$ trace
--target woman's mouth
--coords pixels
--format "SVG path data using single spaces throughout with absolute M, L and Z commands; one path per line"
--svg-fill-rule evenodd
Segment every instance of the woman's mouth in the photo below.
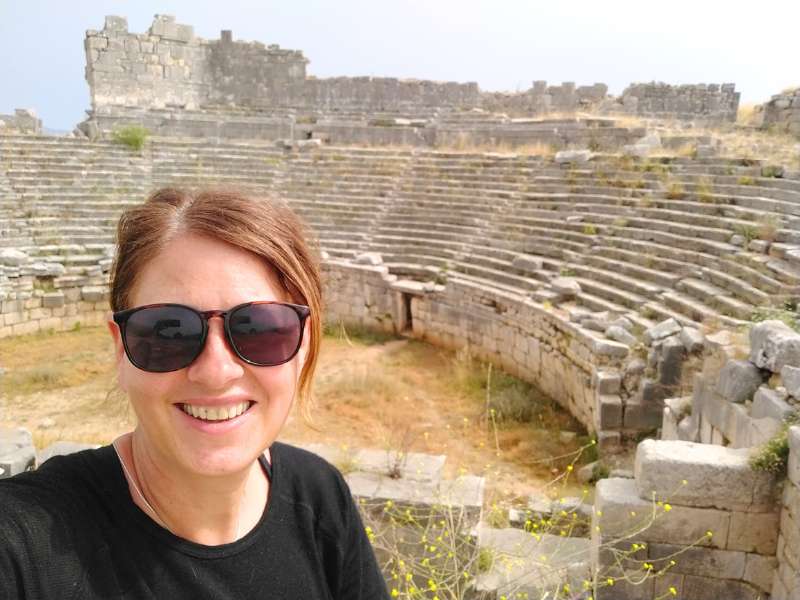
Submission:
M 202 421 L 226 421 L 237 417 L 246 412 L 256 402 L 250 401 L 245 401 L 237 403 L 223 406 L 202 406 L 183 403 L 178 406 L 187 414 Z

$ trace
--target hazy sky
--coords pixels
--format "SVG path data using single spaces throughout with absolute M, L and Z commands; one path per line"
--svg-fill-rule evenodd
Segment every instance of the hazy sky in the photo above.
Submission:
M 196 35 L 217 40 L 221 29 L 231 29 L 235 39 L 260 41 L 303 51 L 309 60 L 308 73 L 319 77 L 366 75 L 477 82 L 485 90 L 527 90 L 533 80 L 574 81 L 579 85 L 605 82 L 616 95 L 630 82 L 658 80 L 670 83 L 736 83 L 744 102 L 761 102 L 785 88 L 800 83 L 800 0 L 750 2 L 689 0 L 636 1 L 538 0 L 411 0 L 395 2 L 348 0 L 210 1 L 190 0 L 0 0 L 0 113 L 11 113 L 15 107 L 34 108 L 50 129 L 72 129 L 89 106 L 88 87 L 84 78 L 83 40 L 87 29 L 102 29 L 105 14 L 126 16 L 132 32 L 145 32 L 156 13 L 175 15 L 180 23 L 193 25 Z

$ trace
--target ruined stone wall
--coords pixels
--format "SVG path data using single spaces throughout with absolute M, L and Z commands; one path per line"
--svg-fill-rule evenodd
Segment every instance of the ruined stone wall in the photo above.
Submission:
M 93 268 L 91 274 L 84 277 L 64 276 L 64 266 L 59 263 L 46 262 L 28 257 L 25 253 L 11 248 L 2 248 L 0 252 L 0 338 L 50 330 L 59 331 L 82 325 L 100 325 L 104 323 L 109 309 L 107 277 L 111 262 L 110 255 Z
M 107 17 L 103 31 L 87 31 L 85 46 L 87 62 L 86 79 L 89 84 L 93 111 L 108 106 L 146 107 L 151 108 L 178 107 L 191 109 L 206 105 L 231 104 L 246 106 L 271 106 L 285 104 L 302 91 L 307 61 L 299 51 L 286 50 L 257 43 L 233 42 L 229 32 L 223 32 L 222 40 L 208 41 L 195 37 L 192 26 L 177 24 L 171 16 L 157 16 L 146 34 L 128 33 L 126 20 L 119 17 Z
M 774 96 L 766 103 L 758 108 L 760 114 L 761 124 L 763 128 L 800 137 L 800 87 L 793 90 L 787 90 Z
M 27 109 L 15 109 L 15 113 L 11 115 L 0 114 L 0 133 L 1 135 L 4 131 L 18 133 L 40 134 L 42 130 L 42 121 L 38 119 L 34 111 Z
M 653 82 L 632 84 L 625 89 L 620 97 L 609 103 L 604 103 L 603 110 L 610 112 L 619 111 L 643 117 L 687 119 L 699 119 L 708 123 L 735 122 L 741 93 L 735 91 L 735 84 L 696 84 L 674 85 Z
M 177 107 L 192 109 L 203 107 L 304 108 L 335 110 L 355 108 L 372 111 L 413 107 L 472 106 L 478 103 L 478 89 L 475 83 L 455 83 L 364 77 L 319 79 L 306 77 L 307 60 L 300 51 L 282 49 L 275 45 L 266 46 L 259 42 L 234 41 L 230 31 L 223 31 L 220 40 L 205 40 L 196 37 L 191 26 L 176 23 L 174 17 L 159 14 L 146 34 L 129 33 L 125 18 L 108 16 L 102 31 L 87 31 L 85 45 L 87 62 L 86 78 L 90 88 L 93 111 L 100 113 L 114 107 L 133 107 L 154 108 Z
M 575 82 L 565 82 L 558 86 L 548 86 L 546 81 L 540 80 L 533 82 L 532 88 L 520 93 L 483 92 L 481 96 L 481 105 L 484 109 L 496 112 L 507 112 L 511 114 L 544 114 L 554 112 L 565 112 L 570 113 L 580 110 L 591 110 L 607 97 L 608 87 L 605 83 L 596 83 L 590 86 L 576 86 Z

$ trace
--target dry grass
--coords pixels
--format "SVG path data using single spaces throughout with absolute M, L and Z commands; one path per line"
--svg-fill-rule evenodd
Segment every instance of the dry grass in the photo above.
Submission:
M 756 109 L 757 105 L 753 103 L 749 103 L 740 105 L 737 112 L 736 124 L 746 127 L 754 127 L 758 125 L 759 115 Z
M 495 143 L 476 143 L 470 140 L 468 134 L 459 134 L 458 138 L 454 143 L 448 144 L 437 145 L 434 149 L 438 151 L 449 152 L 459 152 L 479 154 L 494 153 L 541 157 L 550 159 L 554 157 L 557 149 L 551 145 L 540 143 L 532 143 L 516 145 L 507 142 Z

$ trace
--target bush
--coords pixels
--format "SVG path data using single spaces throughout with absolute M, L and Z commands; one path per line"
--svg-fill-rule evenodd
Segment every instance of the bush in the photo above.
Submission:
M 139 151 L 143 148 L 150 131 L 140 125 L 129 125 L 114 131 L 111 138 L 116 142 L 124 145 L 133 150 Z

